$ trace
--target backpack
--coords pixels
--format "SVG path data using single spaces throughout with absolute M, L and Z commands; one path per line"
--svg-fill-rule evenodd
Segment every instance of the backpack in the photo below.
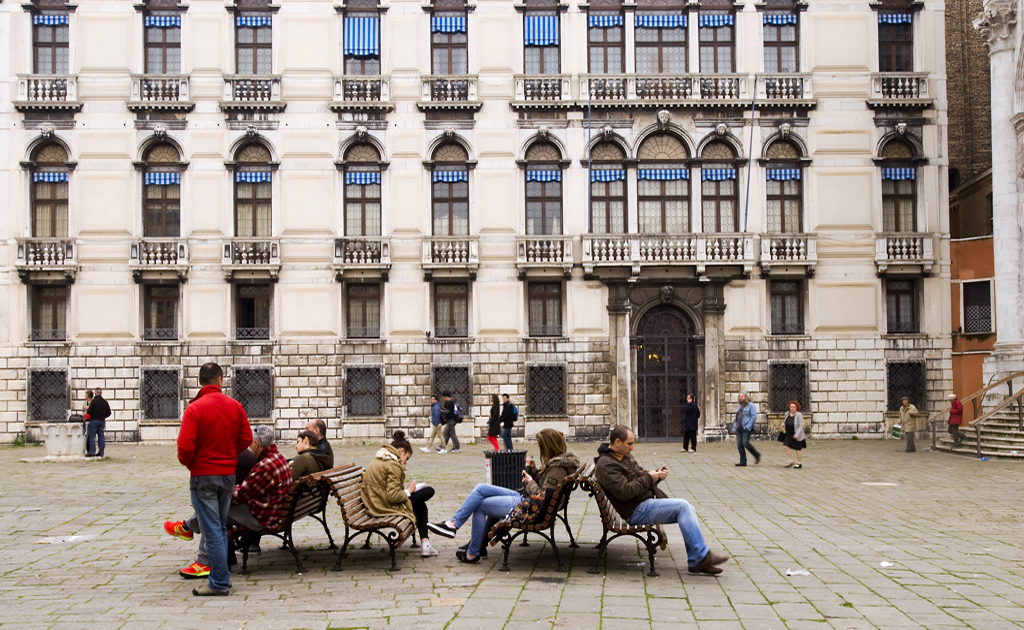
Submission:
M 518 408 L 514 405 L 512 405 L 513 423 L 517 422 L 518 420 Z
M 454 402 L 453 414 L 455 423 L 458 424 L 463 422 L 464 416 L 463 410 L 458 402 Z

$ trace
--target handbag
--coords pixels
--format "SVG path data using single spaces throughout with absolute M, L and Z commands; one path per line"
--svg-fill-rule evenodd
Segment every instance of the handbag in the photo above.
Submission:
M 545 497 L 541 495 L 529 495 L 523 499 L 510 510 L 505 519 L 513 522 L 517 522 L 526 524 L 533 523 L 541 513 L 541 509 L 545 501 Z
M 777 437 L 777 441 L 781 442 L 785 442 L 785 440 L 786 436 L 785 431 L 780 431 Z

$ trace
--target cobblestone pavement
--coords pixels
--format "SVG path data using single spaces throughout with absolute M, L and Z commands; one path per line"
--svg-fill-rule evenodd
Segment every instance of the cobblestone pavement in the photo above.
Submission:
M 1021 464 L 923 452 L 905 455 L 894 441 L 839 441 L 811 443 L 802 470 L 784 469 L 781 444 L 758 444 L 766 453 L 761 465 L 735 468 L 735 444 L 702 444 L 698 453 L 680 454 L 678 444 L 638 444 L 637 455 L 646 466 L 669 465 L 668 492 L 695 503 L 708 544 L 733 556 L 720 578 L 689 575 L 678 529 L 668 528 L 670 547 L 656 559 L 660 577 L 648 577 L 637 544 L 628 538 L 613 543 L 599 575 L 586 572 L 596 554 L 589 543 L 574 551 L 569 574 L 555 572 L 553 556 L 537 542 L 511 549 L 510 572 L 502 572 L 496 551 L 478 565 L 461 565 L 454 557 L 455 546 L 468 540 L 468 530 L 454 541 L 434 540 L 442 555 L 424 559 L 411 549 L 400 550 L 400 571 L 392 573 L 382 548 L 351 551 L 342 572 L 329 571 L 335 558 L 318 523 L 305 521 L 295 534 L 308 572 L 296 576 L 290 554 L 265 538 L 263 555 L 252 557 L 249 576 L 234 575 L 231 598 L 195 598 L 189 593 L 196 582 L 179 579 L 176 569 L 189 563 L 196 546 L 164 535 L 162 521 L 189 513 L 186 470 L 177 465 L 172 446 L 108 445 L 107 461 L 69 464 L 20 463 L 19 459 L 41 455 L 40 448 L 0 448 L 0 566 L 0 624 L 3 628 L 204 629 L 450 628 L 458 629 L 611 628 L 854 630 L 867 629 L 1024 628 L 1024 569 Z M 456 455 L 416 455 L 409 464 L 413 475 L 439 489 L 430 505 L 434 518 L 448 517 L 483 474 L 483 446 L 477 444 Z M 585 544 L 601 537 L 596 505 L 578 493 L 570 505 L 570 523 Z M 336 446 L 337 462 L 368 462 L 376 446 Z M 585 458 L 593 455 L 597 444 L 577 443 L 571 448 Z M 336 537 L 344 531 L 334 505 L 328 519 Z M 801 568 L 810 575 L 785 575 Z

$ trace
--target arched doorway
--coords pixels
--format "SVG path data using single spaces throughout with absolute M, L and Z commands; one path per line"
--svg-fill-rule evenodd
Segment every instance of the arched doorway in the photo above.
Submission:
M 646 440 L 664 440 L 682 438 L 682 411 L 686 395 L 690 393 L 697 397 L 697 358 L 693 321 L 685 314 L 672 306 L 659 306 L 647 312 L 643 317 L 638 327 L 637 363 L 638 409 L 637 437 Z

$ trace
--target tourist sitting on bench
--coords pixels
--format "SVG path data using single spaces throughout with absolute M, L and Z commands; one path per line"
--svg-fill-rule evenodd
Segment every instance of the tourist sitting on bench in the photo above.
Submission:
M 656 486 L 669 475 L 665 466 L 653 471 L 644 471 L 632 456 L 635 438 L 632 430 L 625 426 L 620 425 L 613 428 L 609 437 L 609 443 L 600 444 L 594 475 L 619 515 L 631 525 L 678 523 L 686 547 L 689 572 L 713 575 L 723 572 L 718 566 L 730 558 L 725 555 L 719 555 L 709 550 L 700 531 L 694 508 L 684 499 L 671 499 Z

